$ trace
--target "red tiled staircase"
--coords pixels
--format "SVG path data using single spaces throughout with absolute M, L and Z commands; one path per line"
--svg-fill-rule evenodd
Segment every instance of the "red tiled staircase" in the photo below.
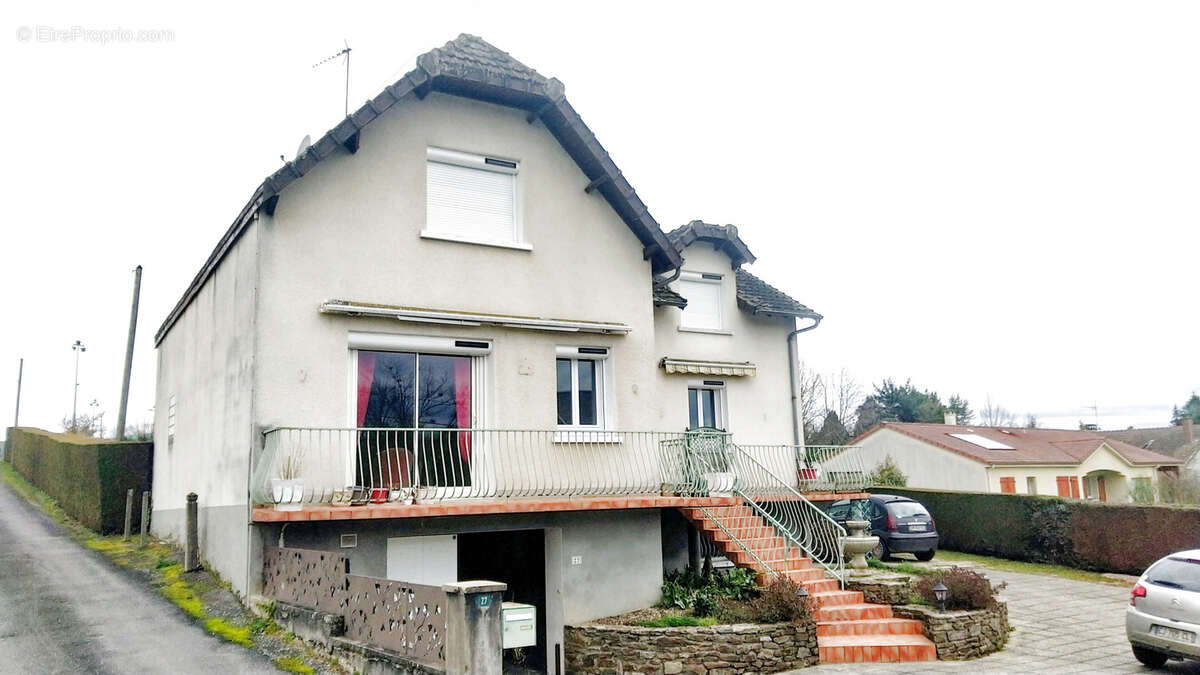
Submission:
M 841 590 L 838 582 L 796 548 L 790 546 L 749 506 L 722 506 L 718 507 L 680 509 L 693 524 L 712 539 L 724 555 L 736 565 L 757 571 L 760 586 L 769 583 L 773 575 L 759 560 L 772 569 L 802 585 L 808 590 L 816 614 L 819 658 L 822 663 L 920 661 L 936 659 L 936 648 L 923 634 L 921 621 L 893 617 L 891 606 L 865 603 L 861 592 Z M 705 516 L 704 509 L 713 517 Z M 747 552 L 742 544 L 754 554 Z

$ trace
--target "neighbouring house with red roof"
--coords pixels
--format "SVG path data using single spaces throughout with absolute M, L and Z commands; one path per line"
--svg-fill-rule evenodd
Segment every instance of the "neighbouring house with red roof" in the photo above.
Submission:
M 1089 431 L 988 427 L 951 424 L 900 423 L 884 422 L 864 433 L 851 443 L 862 448 L 863 462 L 871 468 L 889 456 L 908 479 L 908 486 L 920 488 L 1056 496 L 1119 503 L 1153 500 L 1162 474 L 1177 473 L 1183 461 Z

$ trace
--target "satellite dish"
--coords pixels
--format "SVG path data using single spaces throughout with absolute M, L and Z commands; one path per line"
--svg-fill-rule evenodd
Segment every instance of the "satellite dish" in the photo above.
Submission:
M 310 135 L 305 135 L 301 141 L 297 150 L 296 155 L 297 160 L 311 145 L 311 139 Z

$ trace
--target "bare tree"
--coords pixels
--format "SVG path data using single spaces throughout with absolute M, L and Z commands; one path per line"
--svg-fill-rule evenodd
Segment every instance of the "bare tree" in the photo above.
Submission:
M 1018 426 L 1018 420 L 1016 415 L 999 405 L 992 402 L 989 395 L 986 400 L 986 404 L 980 409 L 980 422 L 983 426 L 1002 427 L 1013 427 Z
M 1039 421 L 1036 415 L 1032 413 L 1026 415 L 1024 426 L 1027 428 L 1032 429 L 1038 428 Z
M 803 425 L 807 436 L 809 431 L 818 430 L 825 413 L 822 404 L 824 397 L 824 384 L 820 375 L 814 370 L 806 365 L 802 360 L 797 363 L 797 392 Z
M 846 429 L 853 429 L 857 421 L 856 416 L 857 410 L 864 398 L 863 389 L 853 376 L 845 367 L 838 371 L 830 374 L 824 379 L 823 393 L 825 413 L 834 412 L 841 423 Z

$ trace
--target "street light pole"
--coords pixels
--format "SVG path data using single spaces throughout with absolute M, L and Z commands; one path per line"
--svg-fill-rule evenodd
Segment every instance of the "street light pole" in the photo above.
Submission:
M 76 431 L 77 421 L 77 401 L 79 382 L 79 355 L 87 349 L 80 340 L 76 340 L 71 349 L 75 352 L 75 376 L 72 413 L 72 432 Z

